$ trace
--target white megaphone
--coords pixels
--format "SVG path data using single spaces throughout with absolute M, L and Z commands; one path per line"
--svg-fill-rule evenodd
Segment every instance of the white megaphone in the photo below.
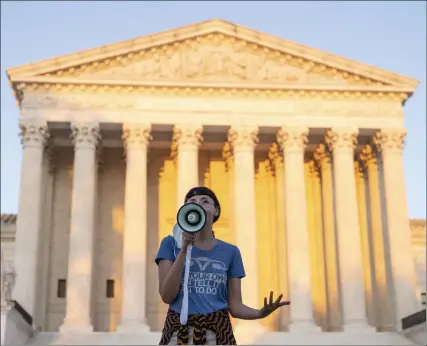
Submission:
M 182 236 L 183 232 L 196 233 L 202 230 L 205 226 L 207 218 L 205 210 L 200 205 L 193 203 L 186 203 L 178 210 L 177 217 L 177 223 L 174 227 L 173 234 L 178 247 L 182 248 Z M 187 324 L 188 316 L 188 285 L 191 260 L 192 245 L 189 245 L 187 249 L 185 264 L 184 280 L 183 287 L 184 294 L 180 316 L 180 322 L 183 326 Z
M 192 233 L 196 233 L 200 231 L 204 228 L 207 219 L 205 210 L 199 205 L 195 203 L 187 203 L 182 206 L 178 211 L 177 216 L 177 222 L 174 227 L 173 231 L 173 235 L 175 239 L 178 248 L 182 248 L 182 233 L 185 232 Z

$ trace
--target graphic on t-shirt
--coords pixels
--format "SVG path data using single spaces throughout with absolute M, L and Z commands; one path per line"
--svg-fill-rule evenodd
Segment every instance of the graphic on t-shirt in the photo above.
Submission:
M 217 292 L 220 285 L 226 285 L 227 281 L 227 274 L 226 276 L 227 267 L 225 263 L 218 260 L 212 260 L 205 257 L 191 258 L 189 279 L 188 283 L 189 293 L 193 293 L 215 295 Z M 193 271 L 198 268 L 200 271 Z
M 212 260 L 208 258 L 204 257 L 200 257 L 198 258 L 192 258 L 191 261 L 190 268 L 194 265 L 194 261 L 198 266 L 201 271 L 205 271 L 208 265 L 211 264 L 213 269 L 224 270 L 224 271 L 227 269 L 225 263 L 222 262 L 218 260 Z

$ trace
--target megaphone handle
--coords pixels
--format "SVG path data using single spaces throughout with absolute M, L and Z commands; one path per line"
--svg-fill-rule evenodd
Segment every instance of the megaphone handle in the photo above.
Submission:
M 191 260 L 192 244 L 187 247 L 185 266 L 184 280 L 183 287 L 183 291 L 184 293 L 182 305 L 180 316 L 180 321 L 181 325 L 185 325 L 187 324 L 188 316 L 188 305 L 189 301 L 188 294 L 189 294 L 188 285 L 190 269 Z

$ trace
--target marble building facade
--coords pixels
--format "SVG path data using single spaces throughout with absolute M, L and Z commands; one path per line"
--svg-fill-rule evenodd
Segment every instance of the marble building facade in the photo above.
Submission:
M 224 212 L 215 228 L 216 236 L 240 247 L 247 275 L 243 284 L 243 301 L 256 308 L 268 290 L 281 291 L 292 302 L 291 307 L 260 322 L 269 331 L 289 331 L 298 327 L 338 332 L 360 328 L 382 332 L 399 331 L 401 319 L 420 309 L 420 291 L 425 283 L 418 283 L 414 261 L 414 236 L 408 216 L 402 157 L 404 146 L 404 105 L 418 84 L 415 80 L 303 46 L 219 20 L 214 20 L 7 70 L 19 106 L 23 156 L 18 216 L 10 252 L 17 274 L 13 296 L 34 319 L 34 323 L 44 332 L 127 332 L 160 330 L 167 307 L 159 300 L 156 268 L 153 260 L 162 238 L 171 233 L 176 213 L 187 190 L 196 185 L 210 186 L 218 195 Z

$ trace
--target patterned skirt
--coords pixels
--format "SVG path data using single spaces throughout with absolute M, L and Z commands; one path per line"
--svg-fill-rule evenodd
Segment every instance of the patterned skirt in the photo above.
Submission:
M 169 308 L 165 321 L 161 339 L 159 345 L 167 345 L 172 343 L 178 345 L 188 345 L 190 340 L 190 336 L 192 336 L 191 344 L 198 345 L 216 344 L 217 345 L 236 345 L 231 323 L 227 309 L 221 310 L 204 315 L 199 314 L 189 315 L 187 325 L 180 325 L 180 314 Z

